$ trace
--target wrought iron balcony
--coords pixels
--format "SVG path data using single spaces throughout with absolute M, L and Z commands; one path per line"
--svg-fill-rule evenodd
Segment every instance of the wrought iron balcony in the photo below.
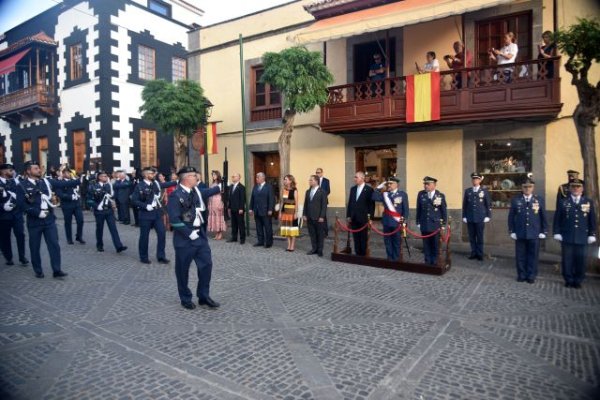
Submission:
M 336 133 L 404 127 L 414 127 L 451 124 L 504 119 L 551 119 L 556 117 L 561 110 L 560 93 L 560 56 L 544 60 L 533 60 L 498 66 L 488 66 L 446 71 L 441 72 L 440 110 L 441 116 L 440 121 L 406 124 L 406 80 L 404 76 L 377 81 L 370 81 L 330 87 L 328 102 L 321 109 L 321 128 L 327 132 Z
M 55 105 L 54 90 L 52 86 L 42 84 L 38 84 L 1 96 L 0 97 L 0 117 L 5 119 L 19 121 L 21 115 L 38 111 L 52 116 L 55 112 Z

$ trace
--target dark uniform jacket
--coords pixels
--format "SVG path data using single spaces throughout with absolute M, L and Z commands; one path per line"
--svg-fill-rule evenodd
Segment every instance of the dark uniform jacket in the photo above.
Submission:
M 545 206 L 543 197 L 533 194 L 528 205 L 523 194 L 512 197 L 508 220 L 508 225 L 509 233 L 516 233 L 518 239 L 537 239 L 540 233 L 547 234 L 547 224 Z
M 16 212 L 21 212 L 17 206 L 17 182 L 13 179 L 5 179 L 4 182 L 0 178 L 0 220 L 12 220 Z M 10 204 L 13 206 L 11 211 L 6 211 L 4 208 L 5 204 Z
M 42 202 L 44 202 L 42 195 L 46 195 L 48 199 L 52 197 L 52 187 L 63 188 L 79 186 L 79 180 L 67 180 L 39 179 L 35 183 L 26 178 L 19 182 L 17 186 L 17 202 L 23 209 L 27 216 L 27 227 L 43 226 L 46 224 L 54 222 L 56 218 L 53 207 L 47 206 L 48 214 L 46 218 L 39 218 L 42 209 Z
M 463 200 L 462 213 L 462 217 L 467 219 L 467 222 L 474 223 L 482 223 L 486 217 L 491 219 L 491 199 L 488 190 L 481 187 L 476 193 L 472 187 L 465 190 Z
M 78 185 L 74 187 L 58 188 L 54 191 L 59 199 L 60 199 L 61 203 L 61 207 L 64 209 L 73 209 L 80 205 L 79 199 L 81 198 L 80 191 L 80 181 L 81 180 L 77 179 L 64 180 L 67 181 L 74 181 L 78 182 Z M 76 195 L 76 199 L 73 199 L 74 195 Z
M 400 214 L 406 221 L 409 216 L 409 203 L 408 196 L 404 191 L 397 190 L 395 193 L 374 191 L 372 197 L 374 201 L 383 202 L 384 210 L 388 210 L 387 203 L 386 205 L 385 197 L 389 197 L 396 212 Z M 397 228 L 399 222 L 397 222 L 395 218 L 384 211 L 382 219 L 382 224 L 384 227 Z
M 139 209 L 139 220 L 153 220 L 161 215 L 161 205 L 158 199 L 159 199 L 163 188 L 169 187 L 177 185 L 177 182 L 171 182 L 159 183 L 156 181 L 151 181 L 149 185 L 145 180 L 141 180 L 135 188 L 132 194 L 132 204 Z M 152 212 L 147 210 L 147 205 L 153 205 L 155 197 L 158 200 Z
M 564 243 L 570 244 L 587 245 L 587 237 L 592 236 L 596 236 L 597 230 L 595 212 L 593 202 L 585 196 L 581 196 L 578 204 L 575 203 L 571 194 L 560 202 L 555 214 L 553 226 L 554 234 L 560 234 Z
M 109 214 L 113 212 L 112 208 L 112 204 L 110 200 L 114 195 L 109 182 L 103 183 L 96 181 L 88 186 L 87 199 L 88 204 L 92 207 L 94 214 Z M 101 210 L 97 209 L 102 204 Z M 108 194 L 110 196 L 104 196 Z
M 434 191 L 433 199 L 429 199 L 427 191 L 423 190 L 417 194 L 416 221 L 422 232 L 433 232 L 442 227 L 447 222 L 447 206 L 445 198 L 445 195 L 437 190 Z

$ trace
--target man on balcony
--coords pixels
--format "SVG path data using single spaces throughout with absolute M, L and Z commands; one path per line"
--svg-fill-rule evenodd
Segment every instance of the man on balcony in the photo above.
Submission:
M 369 73 L 369 80 L 374 81 L 384 80 L 386 77 L 386 67 L 384 62 L 383 64 L 382 55 L 379 53 L 375 53 L 373 56 L 373 62 L 370 66 Z
M 453 47 L 455 52 L 455 56 L 447 55 L 444 58 L 449 68 L 453 70 L 459 70 L 464 68 L 468 68 L 472 67 L 472 55 L 465 47 L 461 40 L 454 42 Z M 460 73 L 457 73 L 455 77 L 456 83 L 456 88 L 458 89 L 462 88 L 462 77 Z

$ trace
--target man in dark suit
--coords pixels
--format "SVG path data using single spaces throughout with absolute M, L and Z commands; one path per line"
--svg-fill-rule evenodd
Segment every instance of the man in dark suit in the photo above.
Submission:
M 596 242 L 597 229 L 595 212 L 592 200 L 587 197 L 583 196 L 583 181 L 575 177 L 570 183 L 570 195 L 561 201 L 556 211 L 553 225 L 554 239 L 561 241 L 562 259 L 562 272 L 566 287 L 581 288 L 581 284 L 585 277 L 585 270 L 587 247 Z
M 465 190 L 463 199 L 462 214 L 463 222 L 467 224 L 468 233 L 470 242 L 471 252 L 469 259 L 474 259 L 483 260 L 484 225 L 490 221 L 491 217 L 491 200 L 490 195 L 487 189 L 481 187 L 482 176 L 477 173 L 473 172 L 471 176 L 473 186 Z
M 437 179 L 427 176 L 423 178 L 424 190 L 418 192 L 416 213 L 417 227 L 420 229 L 422 236 L 427 236 L 440 229 L 447 222 L 447 206 L 444 194 L 436 189 Z M 435 265 L 437 261 L 439 246 L 439 233 L 423 239 L 424 260 L 426 264 Z
M 244 244 L 246 231 L 244 221 L 244 215 L 246 204 L 246 194 L 244 185 L 240 183 L 241 175 L 238 173 L 234 173 L 231 178 L 233 183 L 229 187 L 229 195 L 228 208 L 231 219 L 231 227 L 232 231 L 231 238 L 226 242 L 236 242 L 239 232 L 240 244 Z
M 325 193 L 328 199 L 329 196 L 331 191 L 330 184 L 330 180 L 327 178 L 323 176 L 323 169 L 319 167 L 320 168 L 317 168 L 315 173 L 318 178 L 318 183 L 320 187 Z M 327 220 L 327 217 L 325 216 L 324 224 L 325 230 L 325 235 L 327 238 L 328 234 L 329 228 Z
M 266 177 L 264 173 L 260 172 L 256 174 L 256 184 L 253 189 L 251 197 L 249 210 L 250 214 L 254 215 L 257 233 L 257 243 L 254 244 L 255 247 L 263 246 L 267 248 L 272 247 L 273 242 L 272 219 L 274 208 L 275 200 L 272 186 L 265 182 Z
M 508 218 L 508 227 L 510 236 L 515 242 L 517 277 L 518 282 L 526 282 L 530 284 L 534 284 L 538 272 L 539 240 L 546 238 L 547 232 L 547 223 L 545 209 L 544 199 L 540 196 L 533 194 L 534 188 L 534 182 L 531 178 L 527 178 L 522 185 L 522 195 L 517 195 L 512 198 Z
M 306 191 L 303 212 L 303 218 L 307 223 L 312 249 L 306 254 L 318 254 L 319 258 L 323 256 L 323 248 L 325 232 L 325 218 L 327 210 L 327 195 L 323 188 L 319 186 L 317 175 L 311 175 L 309 179 L 309 184 L 310 188 Z
M 365 183 L 365 176 L 363 172 L 357 171 L 354 176 L 355 186 L 351 187 L 347 208 L 347 220 L 350 225 L 351 229 L 358 229 L 363 227 L 368 221 L 369 216 L 373 216 L 375 204 L 372 199 L 373 189 Z M 354 245 L 356 254 L 360 256 L 365 256 L 367 248 L 367 228 L 353 234 Z
M 114 181 L 113 188 L 115 193 L 115 197 L 117 201 L 118 220 L 125 225 L 130 225 L 130 196 L 132 193 L 132 182 L 128 178 L 124 171 L 119 171 L 117 174 L 117 180 Z

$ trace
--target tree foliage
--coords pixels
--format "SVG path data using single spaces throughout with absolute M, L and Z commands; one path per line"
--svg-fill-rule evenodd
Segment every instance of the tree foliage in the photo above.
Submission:
M 564 67 L 571 73 L 576 72 L 579 76 L 579 78 L 587 82 L 587 74 L 593 62 L 600 62 L 600 22 L 597 18 L 592 20 L 586 19 L 578 19 L 578 23 L 555 33 L 555 42 L 559 50 L 569 56 L 569 58 Z
M 142 93 L 143 104 L 140 108 L 143 118 L 157 124 L 164 132 L 175 135 L 191 136 L 198 127 L 206 123 L 206 113 L 205 100 L 201 86 L 196 81 L 182 80 L 172 83 L 162 80 L 154 80 L 148 82 L 145 86 Z
M 292 112 L 305 113 L 313 110 L 316 106 L 325 104 L 328 97 L 327 86 L 333 82 L 333 77 L 323 62 L 322 55 L 318 52 L 312 52 L 302 46 L 298 46 L 282 50 L 280 53 L 268 52 L 263 55 L 264 72 L 260 81 L 274 86 L 283 94 L 284 107 Z

